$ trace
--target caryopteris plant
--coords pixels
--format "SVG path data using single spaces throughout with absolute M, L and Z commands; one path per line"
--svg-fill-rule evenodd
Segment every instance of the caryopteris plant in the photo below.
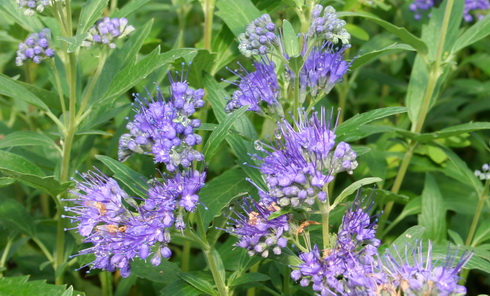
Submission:
M 0 1 L 0 227 L 0 295 L 225 295 L 353 295 L 476 295 L 490 292 L 490 140 L 490 83 L 490 2 L 486 0 L 340 0 L 294 0 L 272 1 L 246 0 L 82 0 Z

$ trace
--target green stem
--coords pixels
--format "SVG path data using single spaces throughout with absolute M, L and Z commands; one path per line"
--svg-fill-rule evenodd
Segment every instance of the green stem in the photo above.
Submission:
M 330 206 L 328 197 L 325 202 L 321 202 L 321 201 L 318 202 L 321 214 L 322 222 L 322 228 L 323 248 L 327 250 L 330 246 L 329 224 L 329 220 Z
M 293 117 L 298 118 L 298 114 L 300 105 L 299 106 L 300 96 L 300 90 L 299 73 L 295 73 L 294 84 L 294 106 L 293 104 L 294 110 L 293 109 L 294 115 L 295 116 Z
M 42 241 L 41 241 L 36 237 L 32 237 L 32 239 L 38 246 L 46 257 L 51 263 L 54 262 L 54 258 L 53 257 Z
M 254 287 L 250 287 L 252 288 L 247 289 L 247 296 L 255 296 L 256 294 L 256 288 Z M 258 272 L 259 270 L 259 268 L 260 262 L 256 262 L 250 269 L 250 272 Z
M 104 271 L 99 274 L 99 278 L 101 282 L 102 291 L 102 295 L 105 296 L 112 296 L 113 294 L 112 277 L 112 273 L 107 271 Z
M 480 217 L 482 211 L 485 203 L 488 198 L 488 194 L 490 185 L 490 181 L 488 180 L 487 180 L 484 188 L 479 196 L 479 200 L 477 205 L 473 219 L 465 244 L 467 246 L 473 246 L 472 242 Z
M 116 0 L 112 0 L 111 2 L 110 9 L 111 13 L 112 13 L 116 10 L 118 5 L 118 1 Z
M 183 272 L 188 272 L 189 270 L 189 263 L 191 247 L 191 242 L 188 240 L 184 240 L 183 245 L 182 253 L 182 257 L 181 268 Z
M 203 8 L 204 14 L 204 48 L 208 50 L 209 51 L 211 51 L 211 47 L 213 19 L 214 14 L 215 0 L 204 0 Z
M 6 267 L 5 266 L 7 259 L 9 253 L 13 243 L 13 237 L 9 237 L 5 246 L 4 249 L 3 253 L 0 259 L 0 279 L 1 278 L 3 277 L 3 273 L 1 270 L 2 270 Z
M 412 126 L 411 131 L 414 133 L 419 133 L 421 132 L 429 110 L 430 104 L 439 78 L 442 72 L 442 67 L 441 67 L 445 42 L 452 9 L 454 4 L 454 0 L 447 0 L 443 22 L 441 28 L 440 38 L 438 41 L 437 49 L 434 63 L 430 67 L 428 83 L 423 99 L 421 108 L 416 121 Z M 410 142 L 410 147 L 406 152 L 391 191 L 396 194 L 399 193 L 400 188 L 412 157 L 415 148 L 417 144 L 415 140 Z M 381 233 L 390 214 L 395 202 L 391 201 L 386 204 L 384 212 L 380 219 L 378 231 Z
M 64 97 L 63 92 L 60 76 L 55 63 L 52 59 L 50 63 L 49 63 L 52 68 L 55 78 L 55 80 L 57 91 L 61 106 L 63 115 L 63 119 L 65 123 L 66 124 L 68 120 L 67 113 L 67 111 Z
M 283 290 L 282 292 L 284 296 L 292 295 L 291 292 L 291 287 L 290 276 L 291 270 L 289 266 L 287 265 L 284 266 L 283 283 Z
M 206 236 L 206 232 L 199 209 L 198 209 L 195 216 L 199 233 L 204 244 L 201 247 L 208 265 L 212 274 L 214 280 L 220 296 L 226 296 L 230 295 L 229 290 L 225 283 L 225 278 L 223 278 L 222 274 L 219 269 L 216 260 L 214 256 L 213 247 L 208 244 Z

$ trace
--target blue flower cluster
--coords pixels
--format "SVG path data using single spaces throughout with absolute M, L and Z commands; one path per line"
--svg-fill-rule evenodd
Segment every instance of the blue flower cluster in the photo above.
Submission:
M 490 0 L 465 0 L 464 13 L 463 17 L 466 22 L 470 22 L 475 20 L 480 20 L 485 16 L 487 11 L 490 10 Z M 435 5 L 434 0 L 415 0 L 410 4 L 409 8 L 414 14 L 414 19 L 418 20 L 422 19 L 424 12 L 429 10 Z M 427 14 L 430 16 L 430 13 Z
M 133 32 L 135 30 L 134 26 L 128 25 L 128 20 L 125 18 L 112 18 L 106 17 L 100 20 L 99 20 L 90 28 L 88 32 L 89 34 L 83 42 L 82 46 L 86 47 L 90 47 L 95 44 L 106 46 L 110 48 L 116 48 L 115 40 L 121 39 Z
M 325 201 L 327 197 L 323 187 L 333 180 L 336 174 L 344 171 L 351 173 L 357 167 L 356 154 L 346 142 L 336 143 L 334 131 L 330 129 L 330 119 L 327 119 L 324 107 L 319 114 L 315 111 L 310 119 L 305 111 L 301 111 L 299 117 L 295 122 L 293 126 L 284 119 L 278 123 L 278 129 L 275 134 L 275 138 L 270 145 L 257 141 L 257 147 L 265 156 L 254 155 L 255 159 L 261 161 L 260 170 L 267 184 L 268 192 L 261 192 L 266 204 L 275 202 L 282 207 L 288 206 L 299 207 L 304 206 L 309 207 L 314 204 L 317 198 L 321 201 Z
M 270 248 L 276 256 L 281 254 L 281 248 L 285 248 L 287 244 L 287 240 L 284 235 L 289 231 L 289 226 L 288 215 L 282 215 L 278 217 L 270 219 L 270 215 L 281 209 L 274 203 L 267 206 L 261 203 L 256 202 L 252 198 L 248 197 L 243 200 L 242 208 L 245 213 L 243 214 L 235 211 L 236 218 L 230 217 L 232 227 L 228 228 L 226 231 L 239 237 L 239 241 L 234 245 L 248 250 L 249 255 L 259 254 L 265 258 L 269 256 L 269 252 Z
M 256 71 L 249 73 L 242 67 L 242 69 L 246 74 L 242 76 L 239 71 L 231 71 L 236 75 L 240 77 L 239 83 L 234 83 L 239 89 L 233 93 L 232 97 L 228 102 L 225 108 L 225 112 L 230 112 L 243 106 L 249 106 L 248 110 L 261 113 L 264 105 L 268 108 L 269 113 L 276 114 L 282 117 L 283 113 L 282 108 L 278 101 L 279 95 L 279 86 L 273 62 L 266 59 L 261 62 L 254 62 L 254 64 Z
M 490 164 L 483 164 L 482 166 L 482 170 L 475 170 L 474 174 L 475 174 L 476 178 L 477 177 L 481 180 L 490 180 Z
M 422 18 L 424 11 L 426 11 L 430 9 L 434 6 L 434 0 L 415 0 L 410 4 L 409 8 L 413 13 L 414 11 L 414 18 L 417 20 L 423 19 Z
M 311 13 L 310 20 L 310 26 L 308 31 L 307 36 L 311 38 L 317 38 L 321 40 L 329 41 L 333 43 L 338 43 L 339 41 L 344 44 L 348 44 L 350 39 L 350 35 L 344 27 L 346 22 L 337 18 L 336 10 L 332 6 L 328 6 L 324 8 L 322 5 L 318 4 L 314 6 L 314 7 Z
M 168 171 L 174 171 L 180 166 L 188 168 L 194 160 L 199 161 L 205 160 L 202 154 L 192 147 L 202 142 L 201 136 L 193 131 L 202 123 L 197 119 L 191 119 L 197 108 L 204 106 L 204 89 L 192 90 L 185 81 L 171 81 L 171 93 L 167 102 L 158 88 L 156 98 L 150 97 L 150 101 L 135 94 L 137 107 L 135 118 L 126 125 L 130 133 L 121 135 L 119 146 L 119 160 L 124 161 L 133 153 L 153 154 L 155 163 L 164 163 Z
M 17 66 L 22 66 L 26 60 L 31 60 L 38 64 L 43 60 L 54 56 L 55 51 L 51 48 L 49 46 L 50 30 L 46 28 L 37 33 L 32 33 L 24 42 L 19 44 L 17 52 L 16 61 Z
M 278 44 L 278 39 L 275 33 L 276 26 L 275 25 L 268 14 L 265 14 L 260 17 L 256 19 L 252 22 L 246 27 L 246 31 L 238 36 L 239 44 L 239 50 L 244 56 L 249 57 L 259 55 L 264 55 L 272 51 L 274 46 Z

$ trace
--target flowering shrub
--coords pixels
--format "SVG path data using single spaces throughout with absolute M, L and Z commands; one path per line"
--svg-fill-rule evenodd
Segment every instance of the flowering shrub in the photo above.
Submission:
M 490 10 L 489 0 L 443 1 L 387 0 L 338 1 L 302 0 L 266 1 L 249 0 L 89 1 L 53 0 L 47 1 L 2 0 L 0 15 L 0 155 L 0 295 L 8 295 L 346 295 L 475 295 L 489 291 L 488 224 L 490 185 L 488 101 Z

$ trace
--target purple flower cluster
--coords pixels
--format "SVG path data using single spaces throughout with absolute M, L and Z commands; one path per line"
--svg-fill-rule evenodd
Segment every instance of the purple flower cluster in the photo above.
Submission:
M 314 48 L 306 58 L 304 65 L 300 71 L 300 84 L 302 99 L 303 101 L 308 92 L 311 96 L 315 97 L 320 94 L 328 94 L 335 84 L 340 81 L 347 72 L 352 62 L 346 62 L 343 58 L 343 52 L 351 46 L 343 46 L 339 49 L 334 48 L 334 43 L 326 42 L 323 46 Z
M 275 33 L 276 26 L 272 21 L 270 16 L 267 14 L 265 14 L 251 22 L 246 28 L 246 31 L 238 36 L 239 43 L 239 50 L 244 56 L 249 57 L 256 55 L 264 55 L 269 52 L 273 50 L 274 45 L 278 45 L 278 39 Z
M 464 15 L 464 19 L 466 22 L 470 22 L 474 20 L 476 16 L 477 21 L 483 18 L 487 15 L 483 12 L 490 10 L 490 1 L 488 0 L 465 0 Z
M 274 62 L 264 59 L 262 63 L 256 61 L 254 64 L 256 71 L 249 73 L 242 67 L 243 72 L 246 74 L 242 76 L 238 71 L 231 71 L 240 78 L 239 84 L 233 83 L 240 89 L 233 93 L 232 99 L 229 100 L 225 108 L 225 112 L 230 112 L 243 106 L 249 106 L 248 110 L 262 113 L 261 104 L 263 101 L 271 113 L 281 116 L 283 113 L 282 108 L 278 101 L 279 93 L 279 86 L 275 70 Z
M 416 20 L 420 20 L 422 17 L 424 12 L 430 9 L 434 6 L 434 0 L 415 0 L 410 4 L 409 8 L 414 14 L 415 12 L 414 17 Z
M 202 140 L 198 134 L 194 133 L 194 129 L 200 126 L 201 122 L 197 119 L 190 119 L 197 109 L 205 105 L 203 99 L 204 89 L 192 90 L 183 79 L 179 81 L 171 81 L 171 93 L 167 102 L 158 88 L 155 100 L 150 94 L 150 101 L 137 95 L 135 100 L 139 107 L 133 121 L 128 122 L 127 127 L 130 133 L 122 135 L 119 142 L 119 160 L 124 161 L 133 153 L 152 153 L 155 163 L 164 163 L 168 171 L 174 171 L 180 166 L 188 168 L 194 160 L 201 161 L 205 158 L 201 153 L 193 149 L 193 146 L 200 144 Z
M 470 259 L 473 254 L 465 252 L 457 259 L 458 250 L 448 250 L 446 256 L 433 264 L 434 259 L 432 256 L 432 245 L 429 243 L 426 254 L 421 243 L 413 248 L 409 255 L 409 246 L 405 246 L 404 259 L 395 247 L 394 254 L 389 250 L 383 255 L 384 266 L 393 286 L 398 288 L 399 291 L 403 291 L 404 295 L 436 295 L 445 296 L 466 294 L 466 288 L 458 284 L 459 278 L 458 274 Z
M 29 16 L 35 15 L 35 11 L 37 11 L 40 13 L 44 11 L 45 7 L 50 6 L 52 1 L 50 0 L 16 0 L 19 7 L 19 8 L 24 9 L 24 15 Z
M 292 271 L 291 276 L 295 281 L 299 280 L 301 286 L 307 286 L 313 282 L 313 290 L 322 295 L 376 295 L 386 281 L 386 277 L 380 270 L 379 260 L 377 260 L 379 240 L 375 238 L 376 230 L 376 223 L 369 213 L 373 205 L 371 201 L 363 200 L 358 196 L 343 218 L 338 234 L 336 246 L 332 249 L 324 249 L 321 253 L 317 245 L 309 252 L 300 254 L 301 263 L 296 270 Z
M 304 110 L 300 112 L 299 118 L 294 123 L 294 127 L 284 119 L 278 123 L 278 129 L 275 134 L 275 138 L 270 145 L 257 141 L 256 148 L 264 153 L 265 157 L 254 154 L 254 158 L 261 161 L 260 169 L 268 187 L 268 193 L 261 192 L 262 198 L 265 203 L 277 202 L 282 207 L 290 205 L 294 207 L 313 205 L 317 197 L 321 201 L 325 201 L 327 197 L 323 186 L 332 181 L 337 173 L 345 171 L 351 173 L 357 167 L 356 154 L 346 142 L 335 143 L 335 132 L 330 129 L 330 119 L 327 119 L 324 107 L 319 114 L 314 112 L 310 119 Z
M 280 209 L 277 205 L 273 203 L 268 206 L 256 202 L 251 197 L 245 198 L 241 206 L 245 214 L 235 212 L 236 218 L 230 217 L 233 227 L 228 228 L 226 231 L 239 237 L 239 241 L 235 245 L 247 250 L 250 256 L 258 253 L 265 258 L 269 256 L 270 248 L 275 255 L 281 255 L 281 248 L 285 248 L 287 244 L 287 240 L 283 235 L 289 231 L 289 226 L 288 215 L 283 215 L 269 220 L 269 216 Z
M 17 53 L 16 62 L 17 66 L 22 66 L 26 60 L 31 60 L 38 64 L 43 60 L 47 58 L 53 57 L 55 53 L 53 49 L 49 47 L 50 30 L 46 28 L 39 33 L 34 33 L 29 36 L 24 42 L 19 44 Z
M 311 13 L 310 20 L 310 27 L 307 36 L 311 38 L 317 38 L 321 40 L 329 41 L 333 43 L 337 43 L 340 41 L 344 44 L 348 44 L 350 39 L 350 35 L 344 27 L 346 23 L 345 21 L 339 19 L 336 13 L 336 11 L 332 6 L 328 6 L 324 8 L 322 5 L 318 4 L 314 6 L 314 7 Z
M 182 174 L 178 173 L 168 178 L 162 183 L 154 180 L 148 192 L 148 198 L 138 204 L 121 189 L 116 181 L 100 173 L 91 172 L 81 175 L 84 181 L 76 182 L 76 189 L 70 192 L 77 198 L 69 200 L 77 205 L 64 209 L 76 215 L 66 218 L 71 218 L 72 222 L 78 222 L 77 230 L 87 243 L 92 243 L 93 246 L 80 251 L 79 255 L 86 254 L 94 254 L 96 259 L 88 264 L 93 268 L 104 269 L 110 271 L 120 268 L 122 277 L 130 276 L 130 262 L 136 257 L 146 259 L 153 253 L 151 263 L 156 266 L 160 264 L 162 257 L 168 258 L 173 254 L 167 245 L 170 241 L 170 230 L 172 226 L 176 229 L 183 230 L 185 226 L 182 216 L 182 211 L 195 211 L 198 200 L 197 192 L 203 187 L 205 174 L 195 171 Z M 131 211 L 125 204 L 129 205 L 132 209 Z
M 134 26 L 128 25 L 128 20 L 125 18 L 112 18 L 106 17 L 102 19 L 97 21 L 94 26 L 91 27 L 88 32 L 89 34 L 83 42 L 82 46 L 86 47 L 90 47 L 95 44 L 103 45 L 107 45 L 111 48 L 116 48 L 115 41 L 124 37 L 131 33 L 135 30 Z

